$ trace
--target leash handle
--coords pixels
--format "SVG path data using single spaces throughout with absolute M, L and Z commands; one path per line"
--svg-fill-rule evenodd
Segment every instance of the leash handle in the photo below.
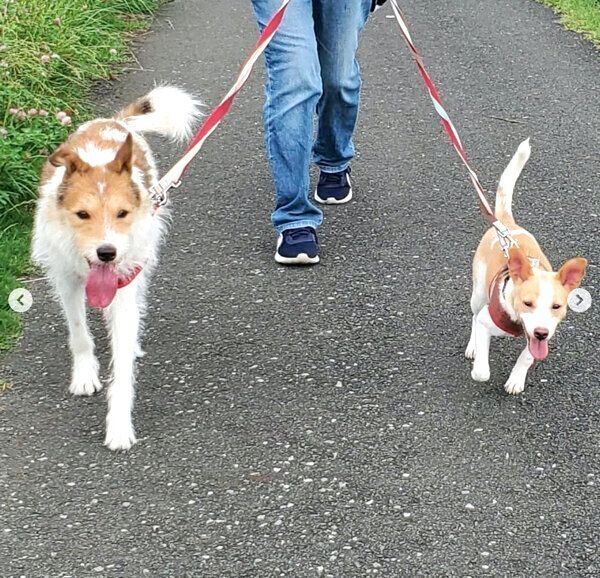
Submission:
M 494 227 L 504 254 L 508 256 L 508 251 L 511 246 L 517 246 L 516 240 L 511 236 L 508 228 L 496 218 L 485 191 L 477 175 L 468 162 L 466 152 L 456 129 L 444 107 L 441 97 L 425 67 L 421 56 L 413 41 L 408 27 L 396 0 L 390 0 L 391 7 L 404 39 L 410 51 L 419 73 L 427 89 L 435 110 L 439 117 L 443 128 L 464 165 L 468 170 L 470 178 L 477 193 L 480 208 L 483 216 L 490 226 Z
M 233 86 L 219 104 L 211 112 L 191 140 L 182 157 L 159 181 L 156 185 L 150 188 L 150 194 L 155 210 L 167 203 L 168 199 L 168 191 L 172 188 L 176 188 L 181 184 L 181 180 L 191 162 L 200 151 L 207 138 L 212 134 L 229 111 L 236 96 L 241 90 L 249 78 L 255 64 L 273 38 L 281 23 L 290 0 L 283 0 L 280 7 L 271 18 L 260 35 L 250 55 L 241 70 Z

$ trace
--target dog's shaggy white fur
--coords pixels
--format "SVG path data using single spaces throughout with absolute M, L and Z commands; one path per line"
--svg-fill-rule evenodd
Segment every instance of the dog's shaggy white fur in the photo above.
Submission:
M 134 397 L 135 359 L 142 354 L 139 342 L 146 290 L 165 231 L 166 207 L 154 209 L 148 191 L 157 181 L 157 173 L 151 151 L 141 133 L 152 132 L 177 140 L 185 139 L 198 115 L 198 102 L 176 87 L 163 86 L 155 89 L 110 119 L 98 119 L 84 124 L 51 156 L 42 173 L 33 239 L 33 258 L 46 272 L 62 304 L 69 328 L 69 341 L 73 362 L 70 390 L 74 395 L 91 395 L 100 390 L 99 365 L 94 352 L 94 343 L 86 321 L 86 295 L 89 304 L 102 308 L 112 347 L 112 377 L 108 391 L 108 406 L 105 445 L 114 450 L 128 450 L 136 441 L 131 416 Z M 130 282 L 126 286 L 116 289 L 124 280 Z

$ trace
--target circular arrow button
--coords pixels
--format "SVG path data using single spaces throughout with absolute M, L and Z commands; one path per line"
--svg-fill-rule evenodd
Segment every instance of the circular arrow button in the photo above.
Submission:
M 592 303 L 592 298 L 590 293 L 585 289 L 581 288 L 577 288 L 570 292 L 568 299 L 568 304 L 569 308 L 575 312 L 580 313 L 586 312 L 591 307 Z
M 18 313 L 24 313 L 28 311 L 31 307 L 33 303 L 33 298 L 31 292 L 24 288 L 19 288 L 12 291 L 9 296 L 8 301 L 10 308 L 14 311 Z

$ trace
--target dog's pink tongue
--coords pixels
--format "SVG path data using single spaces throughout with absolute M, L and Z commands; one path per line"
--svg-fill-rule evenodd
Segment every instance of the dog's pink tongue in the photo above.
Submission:
M 112 302 L 116 294 L 118 286 L 118 277 L 112 268 L 108 266 L 95 264 L 91 268 L 87 278 L 85 289 L 88 303 L 91 307 L 98 308 L 105 308 Z
M 536 360 L 543 360 L 547 357 L 548 353 L 548 340 L 541 341 L 534 337 L 529 339 L 529 349 L 531 353 Z

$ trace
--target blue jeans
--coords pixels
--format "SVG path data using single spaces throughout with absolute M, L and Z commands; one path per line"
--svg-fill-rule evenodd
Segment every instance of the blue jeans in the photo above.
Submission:
M 265 138 L 268 158 L 275 183 L 276 207 L 272 215 L 272 222 L 278 232 L 297 227 L 318 227 L 322 221 L 322 213 L 309 199 L 310 178 L 309 173 L 311 158 L 323 172 L 337 172 L 347 169 L 355 153 L 352 137 L 358 114 L 361 79 L 356 57 L 359 35 L 368 17 L 371 0 L 291 0 L 279 30 L 265 52 L 267 71 L 266 98 L 264 109 Z M 281 4 L 281 0 L 252 0 L 255 14 L 261 30 Z M 315 112 L 318 118 L 317 136 L 313 141 Z

